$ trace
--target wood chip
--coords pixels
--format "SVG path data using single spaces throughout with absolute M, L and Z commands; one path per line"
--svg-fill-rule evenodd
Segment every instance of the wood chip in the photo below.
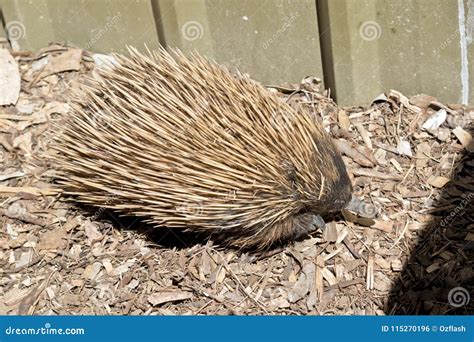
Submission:
M 103 259 L 102 261 L 102 265 L 103 265 L 106 271 L 109 276 L 113 276 L 114 274 L 114 267 L 113 267 L 111 262 L 110 259 Z
M 429 184 L 437 188 L 441 188 L 445 186 L 450 180 L 451 179 L 444 177 L 440 176 L 436 176 L 432 175 L 434 176 L 430 176 L 427 181 L 428 183 Z
M 324 292 L 323 275 L 322 271 L 324 268 L 325 264 L 324 260 L 321 256 L 317 256 L 316 261 L 315 282 L 315 284 L 316 292 L 318 296 L 318 300 L 320 303 L 323 299 Z
M 431 116 L 426 121 L 422 126 L 423 129 L 429 130 L 433 130 L 437 129 L 445 122 L 447 117 L 447 113 L 445 109 L 440 109 Z
M 69 49 L 64 52 L 60 54 L 54 56 L 50 56 L 49 62 L 43 70 L 42 70 L 38 79 L 40 79 L 50 75 L 66 71 L 78 71 L 81 67 L 82 53 L 82 49 Z
M 8 194 L 12 194 L 14 195 L 22 192 L 25 193 L 31 194 L 37 196 L 43 196 L 54 195 L 58 193 L 59 191 L 58 189 L 50 188 L 41 188 L 43 189 L 32 187 L 11 187 L 0 185 L 0 193 Z
M 398 175 L 394 175 L 387 173 L 380 172 L 371 170 L 361 169 L 351 169 L 352 173 L 357 176 L 361 176 L 372 177 L 380 179 L 389 180 L 401 181 L 403 179 L 402 177 Z
M 452 131 L 453 133 L 458 139 L 461 143 L 464 148 L 471 152 L 474 152 L 474 145 L 473 140 L 471 134 L 460 127 L 458 126 Z
M 387 221 L 375 220 L 375 223 L 370 226 L 370 228 L 372 228 L 380 230 L 387 233 L 391 233 L 393 229 L 394 222 L 392 221 Z
M 375 255 L 374 258 L 375 263 L 379 266 L 384 269 L 390 269 L 390 263 L 383 257 L 379 255 Z
M 0 106 L 13 105 L 17 103 L 19 97 L 21 84 L 21 79 L 19 71 L 19 67 L 15 59 L 11 55 L 7 49 L 0 49 Z
M 366 287 L 369 291 L 370 290 L 374 288 L 374 255 L 370 254 L 368 258 L 367 265 L 366 283 Z
M 270 303 L 271 306 L 279 308 L 286 308 L 290 307 L 290 302 L 285 298 L 281 296 L 281 297 L 276 298 L 271 300 Z
M 48 231 L 42 235 L 38 244 L 38 251 L 51 250 L 64 250 L 67 246 L 67 232 L 65 228 L 61 228 Z
M 440 268 L 440 264 L 436 262 L 432 264 L 426 268 L 426 272 L 428 273 L 432 273 Z
M 397 150 L 398 154 L 403 155 L 410 157 L 412 157 L 412 151 L 410 143 L 402 138 L 398 141 Z
M 402 173 L 403 171 L 403 170 L 399 162 L 393 158 L 391 158 L 390 161 L 394 166 L 397 170 L 398 172 Z
M 337 283 L 337 279 L 333 273 L 326 267 L 321 270 L 321 272 L 323 277 L 327 282 L 328 280 L 329 285 L 334 285 Z
M 341 128 L 347 130 L 349 129 L 351 123 L 350 122 L 349 118 L 344 110 L 340 109 L 338 112 L 338 121 Z
M 92 263 L 94 264 L 87 265 L 82 275 L 85 278 L 91 280 L 96 280 L 96 278 L 98 275 L 100 271 L 102 266 L 101 263 L 97 262 Z
M 367 148 L 372 149 L 373 147 L 369 134 L 362 124 L 356 124 L 355 126 L 357 129 L 367 147 Z
M 401 272 L 403 270 L 403 266 L 401 261 L 398 259 L 393 259 L 395 260 L 391 260 L 391 267 L 393 271 L 397 272 Z
M 338 236 L 338 232 L 335 221 L 332 221 L 328 223 L 327 222 L 326 227 L 323 232 L 323 237 L 324 241 L 330 242 L 334 242 L 337 240 Z
M 337 148 L 342 154 L 352 158 L 355 162 L 364 167 L 374 167 L 375 165 L 365 154 L 360 152 L 357 147 L 347 141 L 340 139 L 332 139 Z
M 194 296 L 191 292 L 189 292 L 177 290 L 175 291 L 162 291 L 156 292 L 148 296 L 148 301 L 149 301 L 151 305 L 156 306 L 169 302 L 181 301 L 185 300 L 190 299 Z

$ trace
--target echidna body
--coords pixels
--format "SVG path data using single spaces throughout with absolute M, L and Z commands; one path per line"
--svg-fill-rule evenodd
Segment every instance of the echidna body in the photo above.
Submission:
M 256 82 L 241 74 L 235 76 L 226 69 L 195 54 L 188 58 L 178 51 L 169 53 L 163 50 L 145 56 L 132 49 L 130 57 L 114 56 L 118 63 L 111 69 L 98 71 L 100 76 L 90 79 L 67 122 L 63 133 L 56 142 L 58 168 L 62 185 L 67 193 L 75 195 L 78 201 L 148 218 L 156 226 L 188 229 L 209 233 L 216 239 L 239 247 L 262 249 L 296 238 L 314 229 L 320 215 L 344 208 L 351 198 L 352 187 L 342 160 L 329 136 L 305 109 L 296 110 Z

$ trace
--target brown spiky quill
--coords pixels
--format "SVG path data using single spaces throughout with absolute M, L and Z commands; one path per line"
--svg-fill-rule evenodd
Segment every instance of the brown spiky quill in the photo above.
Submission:
M 256 82 L 241 74 L 233 75 L 227 69 L 196 54 L 187 57 L 175 49 L 168 53 L 164 49 L 145 55 L 130 47 L 130 57 L 114 55 L 117 65 L 99 70 L 98 76 L 90 78 L 65 125 L 63 133 L 56 139 L 55 146 L 60 183 L 65 192 L 81 202 L 147 218 L 156 226 L 183 228 L 210 233 L 218 241 L 245 248 L 263 249 L 296 238 L 314 229 L 317 215 L 342 209 L 350 199 L 352 188 L 342 160 L 328 135 L 305 109 L 296 110 Z

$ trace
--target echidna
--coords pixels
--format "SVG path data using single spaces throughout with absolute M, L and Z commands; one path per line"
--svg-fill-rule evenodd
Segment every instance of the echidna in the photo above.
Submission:
M 84 86 L 82 100 L 76 100 L 75 108 L 55 144 L 60 181 L 66 193 L 75 195 L 78 201 L 146 218 L 156 226 L 187 229 L 211 234 L 216 240 L 244 248 L 262 249 L 294 239 L 315 229 L 324 214 L 343 209 L 351 199 L 352 187 L 344 164 L 330 137 L 308 111 L 303 108 L 296 110 L 258 83 L 239 73 L 235 75 L 225 68 L 196 54 L 187 57 L 177 50 L 153 52 L 145 55 L 131 48 L 129 57 L 114 54 L 117 64 L 112 68 L 104 68 Z

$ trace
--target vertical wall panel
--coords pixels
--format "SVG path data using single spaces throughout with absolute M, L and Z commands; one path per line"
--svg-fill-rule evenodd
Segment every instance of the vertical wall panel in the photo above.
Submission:
M 99 52 L 106 52 L 115 51 L 124 52 L 127 44 L 141 46 L 145 43 L 155 49 L 158 45 L 158 38 L 150 1 L 144 0 L 2 0 L 2 8 L 7 27 L 13 36 L 16 47 L 25 50 L 36 50 L 46 46 L 53 41 L 66 42 Z
M 468 71 L 469 76 L 468 79 L 468 90 L 469 102 L 471 105 L 474 104 L 474 0 L 464 0 L 465 14 L 464 20 L 466 31 L 466 43 L 467 51 Z
M 315 0 L 263 0 L 259 1 L 249 0 L 205 0 L 201 1 L 187 0 L 157 0 L 163 22 L 165 41 L 170 46 L 176 46 L 186 51 L 195 49 L 227 65 L 237 67 L 242 71 L 248 73 L 254 78 L 266 83 L 278 84 L 284 82 L 300 82 L 302 78 L 308 75 L 315 75 L 322 78 L 322 71 Z
M 329 0 L 329 11 L 338 102 L 343 104 L 368 103 L 381 92 L 390 89 L 397 89 L 408 95 L 422 92 L 433 95 L 446 102 L 461 102 L 462 98 L 460 33 L 457 0 L 409 0 L 405 1 L 375 0 L 368 1 L 348 0 Z M 468 47 L 470 57 L 473 49 Z M 471 89 L 471 101 L 473 100 Z

